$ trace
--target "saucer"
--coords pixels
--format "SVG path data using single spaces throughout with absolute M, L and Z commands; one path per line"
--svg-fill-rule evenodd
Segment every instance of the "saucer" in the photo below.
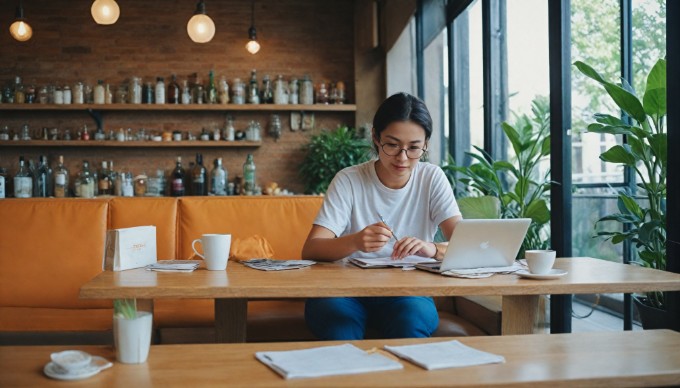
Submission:
M 526 278 L 542 280 L 555 279 L 565 275 L 569 272 L 559 269 L 551 269 L 548 273 L 544 274 L 533 274 L 525 270 L 520 270 L 515 273 L 521 277 Z
M 54 362 L 48 362 L 43 371 L 48 377 L 60 380 L 78 380 L 87 378 L 95 375 L 105 369 L 110 368 L 113 364 L 104 358 L 97 356 L 93 356 L 90 364 L 80 369 L 72 371 L 67 371 Z

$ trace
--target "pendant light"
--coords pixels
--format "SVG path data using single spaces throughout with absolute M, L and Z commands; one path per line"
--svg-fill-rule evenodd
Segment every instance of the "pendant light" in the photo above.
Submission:
M 197 4 L 194 14 L 187 23 L 187 32 L 192 41 L 199 43 L 207 43 L 212 39 L 215 33 L 215 25 L 213 21 L 206 13 L 204 0 L 200 0 Z
M 22 42 L 29 40 L 32 36 L 32 29 L 25 19 L 22 5 L 22 1 L 20 0 L 19 5 L 16 9 L 16 20 L 12 24 L 9 29 L 10 33 L 15 40 Z
M 95 0 L 91 7 L 91 13 L 93 18 L 97 24 L 104 25 L 110 25 L 115 23 L 118 19 L 120 15 L 120 9 L 118 5 L 115 0 Z
M 248 52 L 252 54 L 256 54 L 260 49 L 260 45 L 257 40 L 256 31 L 254 24 L 254 1 L 251 1 L 251 25 L 248 31 L 249 38 L 249 42 L 245 46 Z

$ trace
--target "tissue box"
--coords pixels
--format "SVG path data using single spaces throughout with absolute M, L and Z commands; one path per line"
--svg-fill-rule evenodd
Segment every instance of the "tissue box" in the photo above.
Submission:
M 122 270 L 144 267 L 157 261 L 156 240 L 156 226 L 140 226 L 138 227 L 125 228 L 110 230 L 107 231 L 103 263 L 103 270 L 123 271 Z

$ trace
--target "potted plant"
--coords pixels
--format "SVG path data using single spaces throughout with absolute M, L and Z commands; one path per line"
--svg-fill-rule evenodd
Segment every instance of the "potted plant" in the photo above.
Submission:
M 465 153 L 477 162 L 467 166 L 457 166 L 452 158 L 442 167 L 455 188 L 466 209 L 482 209 L 473 214 L 493 214 L 495 204 L 489 201 L 489 196 L 497 198 L 500 202 L 499 217 L 504 218 L 531 218 L 532 222 L 517 257 L 522 258 L 526 249 L 549 249 L 549 232 L 547 224 L 550 220 L 547 195 L 550 189 L 550 170 L 540 171 L 539 162 L 550 154 L 549 114 L 549 105 L 546 97 L 537 97 L 532 103 L 533 118 L 523 115 L 518 117 L 514 126 L 506 122 L 502 123 L 502 129 L 516 156 L 509 161 L 495 160 L 484 150 L 475 146 L 477 153 Z M 456 178 L 456 173 L 461 174 L 460 178 Z
M 116 352 L 116 357 L 119 362 L 129 364 L 144 363 L 148 356 L 151 341 L 152 325 L 152 316 L 151 312 L 138 310 L 137 301 L 134 299 L 118 299 L 114 301 L 114 319 L 113 323 L 114 341 Z
M 305 183 L 305 192 L 309 194 L 325 193 L 335 174 L 344 168 L 366 161 L 370 158 L 371 145 L 366 139 L 359 137 L 354 129 L 344 126 L 333 131 L 323 130 L 319 133 L 311 137 L 310 141 L 305 147 L 306 154 L 300 169 L 300 173 Z
M 589 132 L 626 136 L 626 142 L 621 145 L 615 145 L 600 155 L 602 161 L 621 165 L 633 169 L 638 183 L 635 191 L 621 190 L 618 194 L 618 213 L 606 216 L 597 221 L 605 223 L 614 222 L 627 226 L 620 231 L 603 231 L 596 234 L 617 244 L 627 241 L 631 242 L 637 254 L 632 263 L 660 270 L 666 270 L 666 187 L 667 165 L 666 96 L 666 60 L 659 59 L 648 74 L 645 91 L 641 101 L 633 88 L 624 80 L 621 86 L 604 80 L 600 74 L 587 64 L 578 61 L 574 64 L 580 72 L 602 85 L 619 108 L 630 118 L 630 123 L 618 117 L 607 114 L 598 114 L 594 116 L 596 122 L 588 126 Z M 650 321 L 646 311 L 662 317 L 665 307 L 664 294 L 660 292 L 651 292 L 644 295 L 635 295 L 634 299 L 645 328 L 661 327 Z M 668 324 L 665 318 L 661 318 L 660 326 L 664 326 Z

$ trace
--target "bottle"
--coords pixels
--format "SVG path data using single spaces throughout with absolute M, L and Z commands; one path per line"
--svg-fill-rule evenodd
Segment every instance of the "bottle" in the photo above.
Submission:
M 299 96 L 300 104 L 313 104 L 314 94 L 313 85 L 309 75 L 305 75 L 301 83 L 299 90 Z
M 7 172 L 5 168 L 0 167 L 0 199 L 2 199 L 6 198 L 8 194 L 7 191 L 6 184 L 7 186 L 7 181 L 6 176 L 7 178 Z
M 227 116 L 227 120 L 223 135 L 224 140 L 229 141 L 234 141 L 235 139 L 235 130 L 232 116 Z
M 329 92 L 328 90 L 325 82 L 321 82 L 319 85 L 316 96 L 316 103 L 319 104 L 328 104 L 329 102 Z
M 131 104 L 142 104 L 142 85 L 141 78 L 132 76 L 130 79 L 129 93 L 130 97 L 129 100 Z
M 127 197 L 132 197 L 134 193 L 133 177 L 131 172 L 121 171 L 119 179 L 121 182 L 121 188 L 122 196 Z
M 214 74 L 213 70 L 209 70 L 209 83 L 207 93 L 207 103 L 210 104 L 217 104 L 218 102 L 217 91 L 215 84 L 214 78 Z
M 110 177 L 110 172 L 107 161 L 101 161 L 101 168 L 98 174 L 98 189 L 99 195 L 113 195 L 113 186 Z
M 202 163 L 202 154 L 197 152 L 196 157 L 196 163 L 191 171 L 191 195 L 200 196 L 204 196 L 208 194 L 207 179 L 207 171 Z
M 142 173 L 134 178 L 134 196 L 138 196 L 141 197 L 145 196 L 147 192 L 148 178 L 144 171 Z
M 221 76 L 218 87 L 218 99 L 220 104 L 228 104 L 229 102 L 229 87 L 226 79 L 225 76 Z
M 25 103 L 25 96 L 24 87 L 22 83 L 22 80 L 20 76 L 16 76 L 15 78 L 14 93 L 14 103 L 22 104 Z
M 177 82 L 176 75 L 172 73 L 171 81 L 168 85 L 167 102 L 170 104 L 180 104 L 180 87 Z
M 244 189 L 245 195 L 253 195 L 255 190 L 256 178 L 256 167 L 253 158 L 253 154 L 248 154 L 246 161 L 243 166 L 244 182 Z
M 171 178 L 170 195 L 175 197 L 182 196 L 186 195 L 185 184 L 185 171 L 182 166 L 182 161 L 179 155 L 176 160 L 176 166 L 171 174 Z
M 249 83 L 248 96 L 248 100 L 247 102 L 251 104 L 258 104 L 260 103 L 257 78 L 255 69 L 253 69 L 251 73 L 251 77 Z
M 23 156 L 20 156 L 19 162 L 19 166 L 18 170 L 13 179 L 14 185 L 14 194 L 15 198 L 28 198 L 32 197 L 33 191 L 33 182 L 32 175 L 29 168 L 26 164 L 24 160 Z
M 288 104 L 288 98 L 289 100 L 287 83 L 283 79 L 283 75 L 278 75 L 276 80 L 274 83 L 274 95 L 273 100 L 274 104 Z
M 299 84 L 297 79 L 293 78 L 289 83 L 289 103 L 292 104 L 299 104 Z
M 222 158 L 220 157 L 215 160 L 213 169 L 210 174 L 211 178 L 210 183 L 210 193 L 213 195 L 222 196 L 227 195 L 226 190 L 228 179 L 228 172 L 223 168 L 222 163 Z
M 94 93 L 93 100 L 94 104 L 104 104 L 105 102 L 105 89 L 104 85 L 103 80 L 98 80 L 96 85 L 94 89 Z M 63 98 L 63 93 L 62 95 L 62 100 Z
M 261 97 L 260 101 L 264 104 L 271 104 L 273 103 L 274 95 L 272 86 L 271 81 L 269 75 L 265 75 L 263 78 L 262 96 Z
M 187 80 L 183 80 L 182 92 L 181 97 L 181 103 L 184 104 L 191 104 L 192 102 L 192 97 L 190 89 Z
M 114 164 L 112 160 L 110 160 L 108 164 L 108 169 L 110 185 L 110 189 L 111 195 L 116 195 L 115 190 L 116 182 L 118 179 L 118 174 L 114 169 Z
M 95 195 L 95 180 L 89 168 L 89 161 L 83 161 L 82 168 L 78 175 L 76 182 L 76 196 L 83 198 L 93 198 Z
M 39 158 L 39 166 L 35 169 L 33 179 L 33 197 L 49 197 L 51 194 L 50 190 L 51 186 L 51 176 L 47 164 L 47 160 L 46 156 L 42 155 Z
M 62 154 L 58 158 L 58 164 L 54 171 L 53 178 L 54 176 L 54 197 L 61 198 L 68 197 L 69 177 L 69 173 L 63 163 L 64 159 Z
M 157 77 L 157 81 L 155 87 L 155 103 L 158 104 L 165 104 L 165 94 L 166 96 L 164 78 L 162 77 Z
M 142 103 L 147 104 L 153 104 L 154 102 L 155 87 L 154 86 L 151 82 L 146 82 L 143 87 L 142 90 Z
M 242 82 L 240 78 L 234 78 L 232 86 L 232 103 L 237 104 L 245 104 L 245 86 L 243 82 Z

